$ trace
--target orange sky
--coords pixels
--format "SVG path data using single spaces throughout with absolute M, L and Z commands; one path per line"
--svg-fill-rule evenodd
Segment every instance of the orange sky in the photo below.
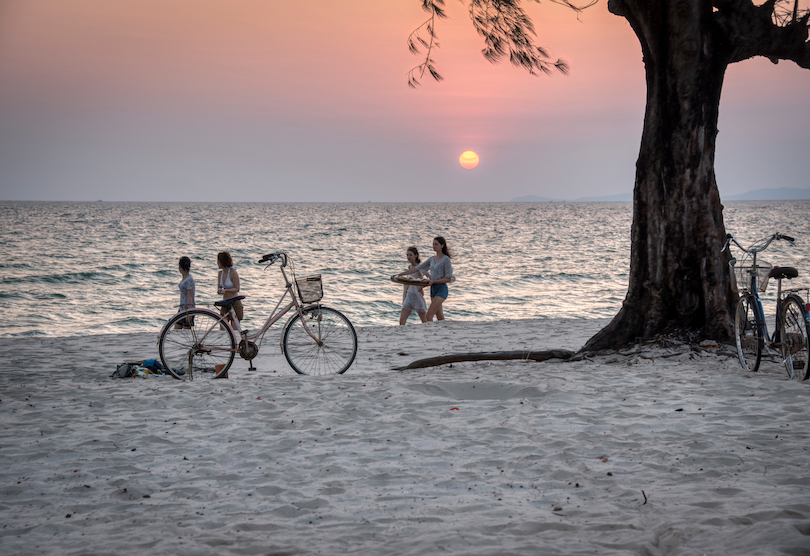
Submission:
M 580 17 L 553 3 L 525 3 L 536 24 L 540 43 L 571 64 L 570 76 L 534 77 L 506 63 L 491 65 L 479 54 L 482 45 L 459 2 L 448 0 L 449 19 L 438 23 L 441 47 L 433 56 L 445 80 L 438 84 L 426 78 L 416 91 L 406 87 L 407 71 L 421 61 L 407 51 L 406 36 L 426 18 L 418 0 L 323 0 L 292 2 L 269 0 L 70 0 L 0 0 L 0 119 L 0 199 L 346 201 L 501 201 L 527 194 L 563 198 L 631 192 L 646 96 L 640 48 L 626 21 L 609 13 L 603 0 Z M 765 187 L 809 187 L 803 162 L 810 146 L 810 71 L 757 59 L 733 66 L 728 73 L 721 112 L 717 167 L 721 191 L 730 194 Z M 461 169 L 457 157 L 465 150 L 477 151 L 482 161 L 473 172 Z

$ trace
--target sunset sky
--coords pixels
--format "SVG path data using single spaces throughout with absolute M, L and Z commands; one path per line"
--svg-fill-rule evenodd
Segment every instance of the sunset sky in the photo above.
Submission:
M 536 23 L 539 43 L 570 63 L 571 75 L 533 76 L 506 63 L 491 65 L 480 55 L 482 44 L 468 19 L 465 6 L 455 0 L 446 2 L 451 19 L 438 22 L 440 48 L 432 55 L 445 79 L 439 84 L 426 77 L 415 91 L 407 87 L 407 72 L 422 60 L 407 51 L 406 37 L 428 17 L 417 0 L 0 0 L 0 200 L 215 201 L 507 201 L 516 196 L 535 195 L 566 199 L 631 192 L 645 106 L 644 74 L 639 44 L 626 21 L 609 13 L 604 0 L 580 16 L 549 2 L 524 4 Z M 716 167 L 721 194 L 729 195 L 767 187 L 809 187 L 807 163 L 810 146 L 810 72 L 790 63 L 757 59 L 733 65 L 727 73 L 721 109 Z M 479 153 L 480 164 L 470 171 L 459 166 L 459 156 L 468 149 Z

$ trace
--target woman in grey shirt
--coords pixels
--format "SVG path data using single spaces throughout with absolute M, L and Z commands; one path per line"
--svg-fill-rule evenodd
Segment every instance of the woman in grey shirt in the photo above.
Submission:
M 434 316 L 437 316 L 437 320 L 444 320 L 442 305 L 448 296 L 448 284 L 453 280 L 453 271 L 451 261 L 452 256 L 446 242 L 443 237 L 436 237 L 433 241 L 433 248 L 436 254 L 412 269 L 398 274 L 400 276 L 424 272 L 429 269 L 430 273 L 429 281 L 431 302 L 426 314 L 426 321 L 432 321 Z

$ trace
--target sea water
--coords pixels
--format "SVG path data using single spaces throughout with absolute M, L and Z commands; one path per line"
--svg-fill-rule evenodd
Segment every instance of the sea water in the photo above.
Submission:
M 0 336 L 69 336 L 107 333 L 158 332 L 163 323 L 178 310 L 179 256 L 191 257 L 198 306 L 209 306 L 216 300 L 217 252 L 227 249 L 232 254 L 246 295 L 244 328 L 260 328 L 283 292 L 283 281 L 277 267 L 256 264 L 262 255 L 281 250 L 289 253 L 296 276 L 322 274 L 325 304 L 344 312 L 356 326 L 391 325 L 398 323 L 403 287 L 390 281 L 390 275 L 407 269 L 406 248 L 416 245 L 423 260 L 432 255 L 432 237 L 444 236 L 452 252 L 455 276 L 444 311 L 447 319 L 477 321 L 517 318 L 606 318 L 616 314 L 627 291 L 632 203 L 350 203 L 342 204 L 30 202 L 0 202 Z M 796 282 L 810 284 L 810 201 L 727 202 L 724 214 L 727 229 L 745 245 L 777 231 L 796 237 L 795 247 L 782 242 L 771 247 L 763 257 L 771 263 L 798 267 L 800 277 Z

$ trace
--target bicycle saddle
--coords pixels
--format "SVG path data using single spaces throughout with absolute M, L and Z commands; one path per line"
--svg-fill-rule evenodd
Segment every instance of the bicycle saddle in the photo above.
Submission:
M 244 295 L 240 295 L 235 297 L 215 302 L 214 305 L 220 307 L 229 307 L 238 300 L 242 300 L 246 297 Z
M 775 267 L 771 269 L 768 275 L 771 278 L 775 278 L 780 280 L 785 278 L 790 279 L 794 278 L 798 276 L 798 272 L 796 268 L 790 267 Z

